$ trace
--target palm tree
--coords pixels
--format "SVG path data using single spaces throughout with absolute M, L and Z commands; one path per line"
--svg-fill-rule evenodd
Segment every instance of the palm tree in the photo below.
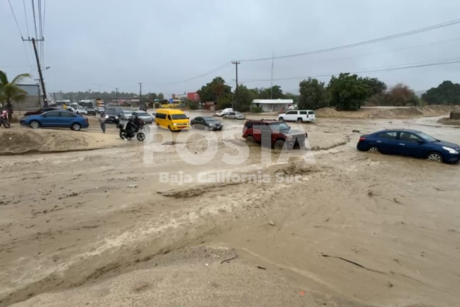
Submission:
M 0 70 L 0 102 L 2 103 L 2 107 L 7 109 L 9 118 L 10 118 L 13 112 L 12 101 L 20 102 L 25 100 L 26 96 L 27 96 L 27 92 L 21 89 L 18 85 L 23 79 L 27 78 L 31 78 L 31 75 L 26 73 L 17 75 L 10 83 L 6 74 L 6 73 Z M 3 104 L 6 102 L 6 105 Z

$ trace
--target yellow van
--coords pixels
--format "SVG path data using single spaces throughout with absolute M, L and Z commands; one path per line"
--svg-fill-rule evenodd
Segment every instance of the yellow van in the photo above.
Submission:
M 155 116 L 155 122 L 158 128 L 165 128 L 173 131 L 177 130 L 190 129 L 190 121 L 188 117 L 180 110 L 176 109 L 158 109 Z

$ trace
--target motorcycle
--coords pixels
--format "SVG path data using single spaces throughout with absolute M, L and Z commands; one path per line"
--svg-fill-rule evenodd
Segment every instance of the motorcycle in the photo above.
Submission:
M 135 124 L 133 119 L 130 119 L 123 124 L 119 123 L 118 127 L 120 131 L 119 134 L 120 138 L 125 140 L 129 140 L 135 136 L 138 140 L 139 141 L 144 141 L 145 139 L 145 134 L 141 131 L 141 127 L 144 127 L 144 124 L 142 120 L 138 120 L 138 125 Z
M 8 117 L 8 112 L 5 110 L 0 113 L 0 128 L 2 124 L 5 128 L 10 128 L 10 123 Z

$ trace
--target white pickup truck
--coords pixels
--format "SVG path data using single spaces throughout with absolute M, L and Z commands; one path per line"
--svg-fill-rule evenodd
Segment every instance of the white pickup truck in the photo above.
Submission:
M 280 121 L 287 121 L 306 122 L 314 122 L 316 118 L 315 116 L 315 112 L 312 110 L 290 110 L 285 113 L 281 114 L 279 114 L 278 119 Z

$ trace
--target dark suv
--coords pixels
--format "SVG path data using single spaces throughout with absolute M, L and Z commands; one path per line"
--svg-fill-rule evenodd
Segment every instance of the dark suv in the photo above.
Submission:
M 123 108 L 119 107 L 106 107 L 105 110 L 105 119 L 106 123 L 111 123 L 118 124 L 120 121 L 120 117 L 123 111 Z
M 243 139 L 244 137 L 248 143 L 257 143 L 270 146 L 276 150 L 282 150 L 285 143 L 286 143 L 288 149 L 299 148 L 305 148 L 305 141 L 308 137 L 307 133 L 298 130 L 294 130 L 284 122 L 271 120 L 247 120 L 243 128 Z

